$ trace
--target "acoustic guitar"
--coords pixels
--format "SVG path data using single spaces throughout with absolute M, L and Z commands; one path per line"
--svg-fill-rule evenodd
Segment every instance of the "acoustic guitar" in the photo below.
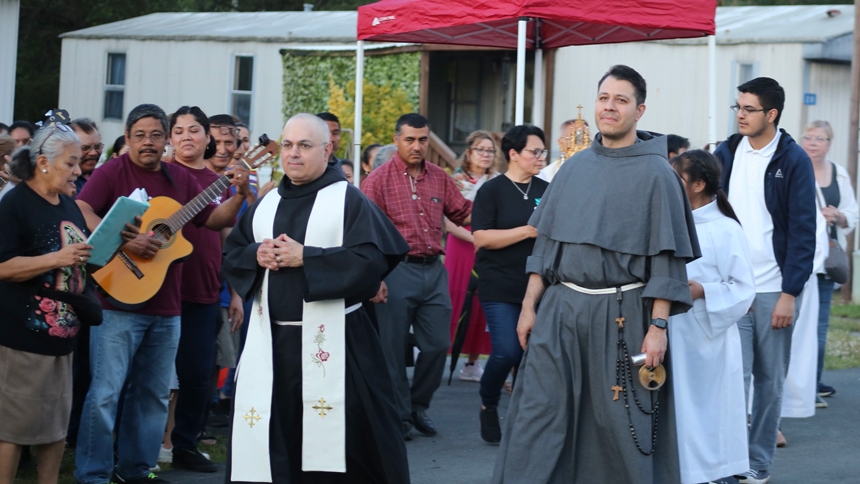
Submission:
M 223 174 L 219 179 L 199 194 L 184 206 L 169 197 L 163 196 L 153 198 L 149 201 L 150 206 L 142 217 L 141 233 L 151 232 L 162 243 L 154 258 L 146 259 L 120 249 L 108 264 L 93 273 L 93 277 L 112 304 L 126 310 L 133 310 L 142 306 L 160 290 L 170 265 L 174 262 L 191 254 L 193 247 L 182 234 L 182 227 L 190 221 L 202 210 L 226 190 L 230 185 L 230 178 Z M 244 154 L 242 162 L 248 169 L 252 170 L 273 159 L 278 151 L 278 145 L 264 134 L 260 139 L 260 143 Z

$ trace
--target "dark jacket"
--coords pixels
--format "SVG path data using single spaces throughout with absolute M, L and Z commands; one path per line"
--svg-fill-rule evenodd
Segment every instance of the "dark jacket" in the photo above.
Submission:
M 803 149 L 781 128 L 781 136 L 773 156 L 766 169 L 764 180 L 765 203 L 774 227 L 772 239 L 775 258 L 782 274 L 782 292 L 795 296 L 799 296 L 810 276 L 816 245 L 816 199 L 814 173 L 810 159 Z M 743 136 L 735 133 L 718 147 L 715 154 L 722 164 L 723 170 L 721 183 L 724 191 L 728 193 L 735 154 Z

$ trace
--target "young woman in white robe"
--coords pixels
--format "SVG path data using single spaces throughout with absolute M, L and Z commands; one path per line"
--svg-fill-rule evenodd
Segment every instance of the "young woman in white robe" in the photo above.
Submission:
M 744 472 L 749 468 L 747 431 L 741 341 L 736 322 L 749 310 L 756 293 L 746 239 L 726 196 L 719 188 L 720 164 L 711 154 L 702 150 L 694 150 L 672 158 L 672 164 L 683 180 L 690 200 L 702 254 L 701 258 L 687 264 L 687 273 L 694 305 L 689 312 L 669 318 L 669 350 L 672 360 L 672 372 L 682 483 L 702 483 Z

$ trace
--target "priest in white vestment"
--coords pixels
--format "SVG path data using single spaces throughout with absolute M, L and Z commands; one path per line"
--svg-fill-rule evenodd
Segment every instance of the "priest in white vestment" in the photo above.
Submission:
M 227 474 L 230 483 L 318 484 L 409 483 L 409 474 L 399 418 L 394 405 L 395 395 L 375 328 L 360 305 L 375 296 L 383 279 L 410 249 L 388 218 L 345 178 L 340 168 L 327 165 L 332 148 L 327 125 L 314 115 L 298 113 L 287 122 L 282 135 L 281 160 L 285 175 L 277 189 L 268 193 L 245 212 L 225 243 L 224 273 L 231 286 L 245 299 L 255 300 L 246 343 L 238 366 Z

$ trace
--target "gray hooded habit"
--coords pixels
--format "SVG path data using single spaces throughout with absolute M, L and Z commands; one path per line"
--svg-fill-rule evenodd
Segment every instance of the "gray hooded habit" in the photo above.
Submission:
M 520 368 L 503 430 L 503 437 L 492 483 L 680 483 L 671 380 L 658 391 L 648 391 L 639 383 L 632 365 L 632 383 L 616 369 L 624 364 L 619 337 L 625 342 L 630 355 L 638 354 L 649 326 L 654 298 L 671 301 L 670 315 L 686 312 L 692 305 L 685 264 L 700 256 L 691 209 L 681 180 L 666 160 L 666 137 L 639 130 L 636 144 L 616 150 L 604 147 L 599 133 L 590 148 L 567 160 L 553 180 L 530 221 L 538 233 L 532 256 L 528 259 L 527 272 L 539 274 L 547 288 L 538 307 L 536 320 Z M 614 288 L 633 283 L 645 283 L 642 287 L 624 292 L 620 304 L 615 294 L 591 295 L 575 291 L 560 282 L 568 282 L 590 289 Z M 615 321 L 621 313 L 626 320 L 622 333 Z M 613 385 L 625 388 L 614 401 Z M 668 355 L 663 364 L 669 374 L 670 364 Z

